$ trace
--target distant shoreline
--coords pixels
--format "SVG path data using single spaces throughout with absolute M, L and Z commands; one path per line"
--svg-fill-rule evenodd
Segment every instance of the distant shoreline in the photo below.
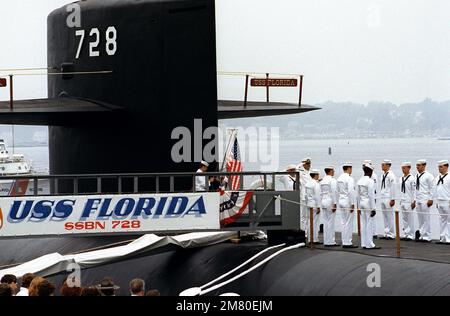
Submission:
M 38 143 L 34 144 L 16 144 L 15 143 L 14 148 L 33 148 L 48 147 L 48 144 L 46 143 Z M 7 144 L 8 149 L 9 148 L 13 148 L 13 145 L 11 144 Z

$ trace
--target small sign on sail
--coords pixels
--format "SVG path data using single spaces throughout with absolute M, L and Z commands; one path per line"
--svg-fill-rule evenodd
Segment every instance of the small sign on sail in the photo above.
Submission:
M 270 79 L 264 78 L 253 78 L 255 79 L 251 79 L 251 86 L 254 87 L 297 87 L 298 85 L 298 81 L 297 79 L 293 79 L 269 78 Z

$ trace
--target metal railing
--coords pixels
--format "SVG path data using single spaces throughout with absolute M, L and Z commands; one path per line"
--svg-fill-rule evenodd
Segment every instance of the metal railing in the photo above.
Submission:
M 215 191 L 213 190 L 196 190 L 196 180 L 203 177 L 206 184 L 213 178 L 219 179 L 237 177 L 239 177 L 240 190 L 244 191 L 248 190 L 255 191 L 275 191 L 275 187 L 277 182 L 280 177 L 290 175 L 286 172 L 242 172 L 238 173 L 224 172 L 209 172 L 207 173 L 141 173 L 119 174 L 88 174 L 66 175 L 35 175 L 13 176 L 1 177 L 0 180 L 5 181 L 14 181 L 17 183 L 21 181 L 28 181 L 31 194 L 22 194 L 25 195 L 37 196 L 56 195 L 78 195 L 101 194 L 128 194 L 151 193 L 177 193 L 198 192 Z M 260 184 L 257 188 L 251 186 L 247 181 L 251 176 L 254 180 L 255 176 Z M 299 173 L 295 173 L 296 190 L 299 190 Z M 44 184 L 49 186 L 49 190 L 43 190 L 40 186 Z
M 284 187 L 277 190 L 276 185 L 279 178 L 290 174 L 286 172 L 251 172 L 231 173 L 211 172 L 209 173 L 150 173 L 134 174 L 60 175 L 42 175 L 1 177 L 2 181 L 14 180 L 13 186 L 19 187 L 24 183 L 29 187 L 25 193 L 10 194 L 9 196 L 26 196 L 45 197 L 70 195 L 129 194 L 180 193 L 204 192 L 208 191 L 196 191 L 196 179 L 204 176 L 206 183 L 213 177 L 220 179 L 224 177 L 239 177 L 240 183 L 240 191 L 249 191 L 253 193 L 247 209 L 233 224 L 227 226 L 225 230 L 292 230 L 300 228 L 300 214 L 298 205 L 286 201 L 292 201 L 300 203 L 299 184 L 300 174 L 291 175 L 296 182 L 294 186 L 286 191 Z M 248 184 L 249 177 L 257 177 L 257 181 Z M 48 190 L 40 189 L 43 184 L 48 185 Z M 207 192 L 217 191 L 212 189 Z

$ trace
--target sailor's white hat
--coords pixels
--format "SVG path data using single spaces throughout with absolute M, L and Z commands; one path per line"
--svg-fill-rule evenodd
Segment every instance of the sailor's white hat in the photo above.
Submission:
M 341 165 L 344 167 L 353 167 L 353 164 L 350 162 L 346 162 Z
M 308 158 L 303 158 L 302 161 L 302 163 L 309 163 L 307 162 L 311 163 L 311 158 L 306 157 Z
M 442 160 L 438 162 L 438 166 L 450 165 L 449 164 L 449 160 Z
M 327 167 L 326 165 L 324 169 L 327 170 L 328 169 L 333 170 L 336 168 L 332 165 L 327 165 Z
M 364 160 L 362 164 L 364 165 L 365 164 L 372 164 L 372 160 Z
M 372 170 L 374 170 L 374 168 L 372 164 L 370 163 L 365 163 L 364 162 L 363 167 L 368 168 Z
M 209 167 L 209 163 L 205 161 L 203 161 L 203 160 L 199 163 L 204 166 Z
M 384 159 L 382 162 L 382 164 L 392 164 L 392 160 L 388 159 Z
M 320 174 L 320 171 L 317 169 L 311 169 L 309 173 L 312 174 Z
M 293 164 L 290 164 L 286 166 L 286 170 L 290 170 L 297 169 L 297 166 Z
M 420 165 L 424 165 L 427 164 L 427 160 L 425 159 L 421 159 L 416 161 L 418 162 L 416 164 Z
M 412 163 L 410 162 L 403 162 L 401 166 L 402 167 L 411 167 L 412 165 Z

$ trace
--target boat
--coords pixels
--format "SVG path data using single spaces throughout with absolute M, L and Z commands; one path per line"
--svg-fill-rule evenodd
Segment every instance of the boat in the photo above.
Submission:
M 31 163 L 27 162 L 23 154 L 10 154 L 8 151 L 4 140 L 0 139 L 0 177 L 11 176 L 31 175 L 33 172 Z
M 15 154 L 17 153 L 10 154 L 3 139 L 0 139 L 0 196 L 11 196 L 34 195 L 35 188 L 31 177 L 39 175 L 33 168 L 31 161 L 26 161 L 24 154 Z M 38 182 L 38 194 L 44 194 L 49 192 L 49 181 L 44 179 Z M 19 179 L 24 177 L 24 179 Z

